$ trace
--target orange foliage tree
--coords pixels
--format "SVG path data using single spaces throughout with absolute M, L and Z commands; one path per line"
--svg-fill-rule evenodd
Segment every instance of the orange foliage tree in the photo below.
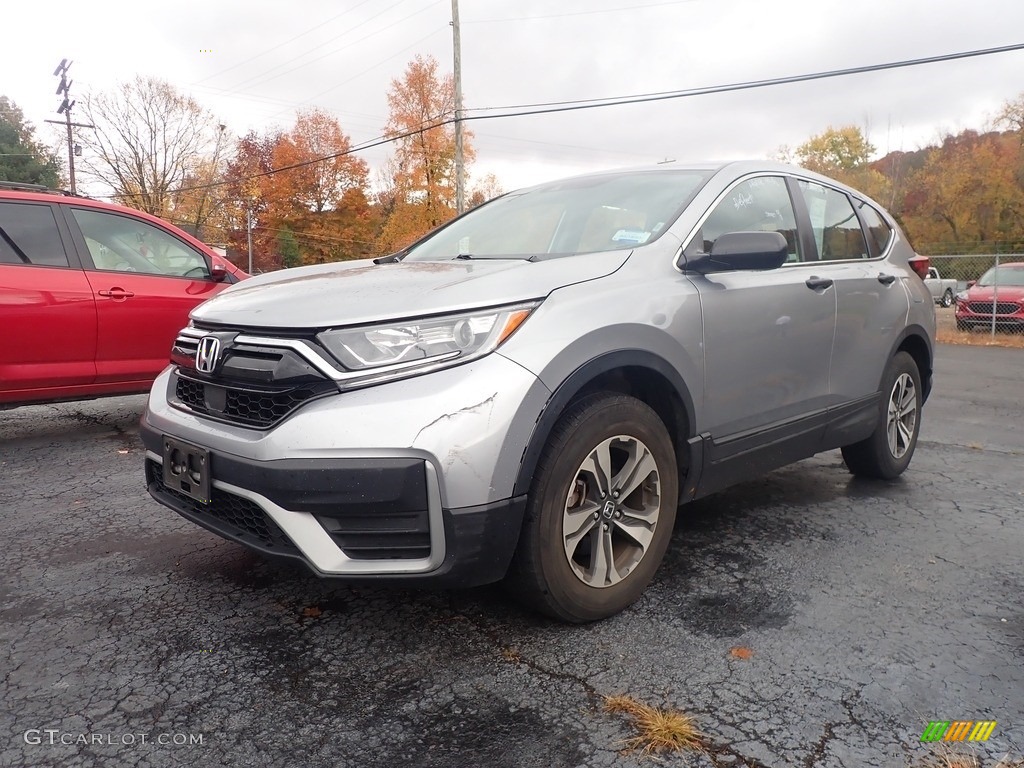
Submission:
M 260 136 L 252 132 L 239 141 L 234 158 L 228 164 L 227 177 L 232 201 L 231 250 L 239 264 L 247 260 L 247 211 L 252 211 L 254 268 L 263 271 L 298 265 L 365 257 L 373 253 L 377 221 L 367 198 L 368 168 L 365 162 L 349 152 L 352 145 L 335 118 L 320 110 L 301 112 L 290 130 Z
M 320 110 L 300 112 L 293 128 L 281 136 L 272 150 L 272 164 L 275 169 L 286 169 L 267 177 L 262 186 L 267 203 L 268 224 L 281 231 L 286 229 L 293 232 L 304 264 L 365 257 L 373 251 L 373 224 L 366 192 L 368 181 L 368 165 L 352 153 L 350 140 L 342 131 L 337 119 Z
M 450 121 L 454 115 L 454 88 L 452 75 L 439 76 L 437 61 L 432 57 L 417 56 L 408 66 L 402 79 L 393 79 L 388 97 L 390 114 L 384 134 L 396 138 L 394 155 L 385 169 L 378 198 L 383 224 L 378 240 L 378 250 L 383 253 L 398 250 L 455 215 L 455 130 Z M 472 134 L 464 130 L 464 155 L 467 165 L 474 156 L 469 140 Z

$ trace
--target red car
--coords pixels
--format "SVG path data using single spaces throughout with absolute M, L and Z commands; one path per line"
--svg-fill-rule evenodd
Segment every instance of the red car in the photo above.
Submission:
M 1002 264 L 986 271 L 976 283 L 968 284 L 967 290 L 957 294 L 955 312 L 957 327 L 961 331 L 976 327 L 991 327 L 994 315 L 997 328 L 1024 332 L 1024 262 Z
M 247 275 L 203 243 L 159 218 L 132 209 L 28 185 L 0 182 L 0 408 L 37 402 L 82 399 L 147 391 L 156 375 L 167 365 L 169 350 L 194 307 Z

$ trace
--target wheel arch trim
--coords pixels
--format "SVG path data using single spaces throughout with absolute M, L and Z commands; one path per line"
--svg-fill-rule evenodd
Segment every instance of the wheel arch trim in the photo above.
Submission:
M 539 415 L 522 457 L 514 488 L 514 495 L 526 494 L 529 490 L 542 451 L 548 440 L 552 430 L 566 408 L 585 387 L 601 376 L 621 369 L 640 368 L 649 370 L 667 381 L 681 401 L 686 421 L 686 434 L 672 435 L 677 451 L 686 451 L 688 438 L 692 438 L 695 421 L 695 410 L 691 394 L 679 372 L 663 358 L 651 352 L 635 349 L 622 349 L 605 353 L 586 362 L 578 367 L 556 387 Z

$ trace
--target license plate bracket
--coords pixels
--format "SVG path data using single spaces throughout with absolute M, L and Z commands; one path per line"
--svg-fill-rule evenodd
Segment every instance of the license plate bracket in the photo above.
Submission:
M 211 503 L 211 487 L 210 458 L 208 450 L 164 435 L 163 442 L 163 481 L 166 486 L 204 504 Z

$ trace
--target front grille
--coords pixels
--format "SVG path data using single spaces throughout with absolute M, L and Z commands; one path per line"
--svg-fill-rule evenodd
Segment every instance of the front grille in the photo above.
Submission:
M 175 399 L 194 411 L 235 423 L 263 428 L 270 427 L 284 418 L 305 402 L 324 394 L 338 391 L 333 384 L 317 387 L 294 387 L 278 390 L 225 385 L 204 382 L 184 375 L 179 370 L 175 384 Z
M 1014 314 L 1021 310 L 1021 306 L 1015 302 L 1001 301 L 995 302 L 995 315 L 1009 315 Z M 977 314 L 985 314 L 989 315 L 993 314 L 993 302 L 974 301 L 967 303 L 967 307 L 970 312 Z
M 173 406 L 195 412 L 221 421 L 263 429 L 273 426 L 309 400 L 339 391 L 337 385 L 290 348 L 236 343 L 237 333 L 218 332 L 223 351 L 212 373 L 202 373 L 196 370 L 194 361 L 199 340 L 186 334 L 179 335 L 172 352 L 172 360 L 177 366 L 173 380 Z
M 205 409 L 204 398 L 204 386 L 202 383 L 190 380 L 179 376 L 176 383 L 175 392 L 176 398 L 183 403 L 194 409 Z
M 279 527 L 263 510 L 260 506 L 250 500 L 216 488 L 211 489 L 212 500 L 207 505 L 166 486 L 163 481 L 162 466 L 157 462 L 147 458 L 146 465 L 147 480 L 152 493 L 173 508 L 202 523 L 224 536 L 271 553 L 298 555 L 298 550 Z

